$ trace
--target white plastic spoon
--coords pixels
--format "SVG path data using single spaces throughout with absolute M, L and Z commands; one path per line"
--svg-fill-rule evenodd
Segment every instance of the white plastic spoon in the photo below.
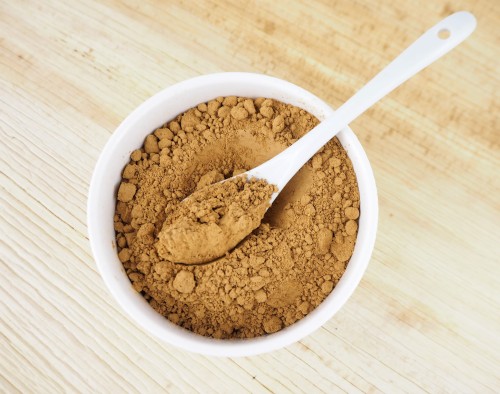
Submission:
M 463 41 L 476 29 L 476 19 L 471 13 L 462 11 L 453 14 L 444 19 L 427 31 L 403 52 L 330 116 L 285 150 L 271 159 L 257 167 L 245 173 L 249 179 L 254 178 L 264 179 L 269 183 L 277 186 L 278 190 L 271 198 L 271 204 L 290 180 L 311 157 L 343 128 L 386 95 L 423 69 L 444 55 Z
M 387 94 L 424 68 L 448 52 L 467 38 L 475 29 L 476 21 L 473 15 L 467 12 L 458 12 L 446 18 L 431 28 L 401 54 L 329 117 L 281 153 L 259 166 L 245 173 L 248 179 L 255 178 L 266 180 L 270 184 L 276 185 L 278 190 L 270 198 L 271 204 L 293 176 L 314 154 L 343 128 Z M 246 222 L 252 224 L 236 230 L 231 227 L 225 233 L 219 225 L 213 224 L 209 225 L 196 221 L 186 223 L 181 220 L 164 227 L 159 236 L 160 240 L 158 250 L 164 254 L 161 256 L 171 261 L 192 264 L 207 262 L 221 256 L 233 247 L 260 224 L 261 217 L 257 220 L 246 218 Z M 205 187 L 204 191 L 199 191 L 185 199 L 185 203 L 196 201 L 194 194 L 207 192 Z M 221 233 L 218 238 L 209 234 Z M 259 210 L 259 215 L 264 214 L 266 210 Z M 211 184 L 212 192 L 217 190 Z M 196 249 L 191 248 L 196 244 Z

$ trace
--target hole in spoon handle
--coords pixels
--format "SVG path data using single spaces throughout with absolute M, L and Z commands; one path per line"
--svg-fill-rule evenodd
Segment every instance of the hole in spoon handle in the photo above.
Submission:
M 428 31 L 434 30 L 437 37 L 441 43 L 445 42 L 451 45 L 450 49 L 462 42 L 464 40 L 474 31 L 477 24 L 475 17 L 470 13 L 465 11 L 461 11 L 453 14 L 444 19 Z
M 438 36 L 439 38 L 445 40 L 449 38 L 451 34 L 450 30 L 445 28 L 444 28 L 440 30 L 439 29 Z

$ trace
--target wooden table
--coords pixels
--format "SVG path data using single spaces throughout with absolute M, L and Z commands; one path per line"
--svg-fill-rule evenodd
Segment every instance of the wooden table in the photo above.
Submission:
M 1 0 L 0 5 L 0 264 L 0 392 L 18 392 L 268 392 L 491 392 L 500 391 L 499 245 L 500 223 L 499 193 L 500 31 L 500 2 L 491 0 L 425 1 L 318 1 L 310 2 L 262 1 L 203 2 L 153 1 L 17 1 Z M 449 14 L 462 8 L 474 12 L 478 19 L 478 30 L 461 46 L 390 95 L 352 124 L 371 159 L 378 185 L 380 202 L 380 225 L 374 256 L 361 284 L 344 308 L 319 331 L 290 347 L 257 358 L 213 359 L 180 351 L 151 337 L 124 315 L 103 284 L 91 255 L 86 230 L 86 197 L 93 167 L 107 139 L 127 114 L 148 97 L 171 84 L 204 73 L 239 70 L 265 73 L 292 81 L 337 107 L 427 28 Z

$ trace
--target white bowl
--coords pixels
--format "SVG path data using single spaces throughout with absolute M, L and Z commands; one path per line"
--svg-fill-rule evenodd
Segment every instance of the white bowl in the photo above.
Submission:
M 313 94 L 291 83 L 264 75 L 248 73 L 220 73 L 197 77 L 184 81 L 165 89 L 143 103 L 126 118 L 112 135 L 101 154 L 94 171 L 90 186 L 88 201 L 88 232 L 92 250 L 99 270 L 110 292 L 124 310 L 142 327 L 166 342 L 189 351 L 208 355 L 233 357 L 260 354 L 281 348 L 299 340 L 319 328 L 335 314 L 351 295 L 358 284 L 367 266 L 374 246 L 378 217 L 378 206 L 376 186 L 371 167 L 362 146 L 350 128 L 345 128 L 338 134 L 338 138 L 350 157 L 356 174 L 360 193 L 360 216 L 357 240 L 353 254 L 345 272 L 331 294 L 314 310 L 301 320 L 274 334 L 251 339 L 221 340 L 204 337 L 177 326 L 156 312 L 141 295 L 134 290 L 117 255 L 113 222 L 117 188 L 120 182 L 122 169 L 128 162 L 131 151 L 141 147 L 146 136 L 160 126 L 186 110 L 220 96 L 264 97 L 271 98 L 303 108 L 321 120 L 333 113 L 333 109 Z

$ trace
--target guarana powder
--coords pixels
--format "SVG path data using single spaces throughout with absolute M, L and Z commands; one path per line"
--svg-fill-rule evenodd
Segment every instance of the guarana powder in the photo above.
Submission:
M 270 198 L 277 188 L 263 180 L 251 179 L 247 181 L 246 175 L 206 186 L 202 184 L 202 188 L 197 190 L 177 206 L 174 212 L 168 214 L 162 229 L 159 234 L 156 246 L 160 258 L 176 263 L 193 264 L 206 263 L 220 257 L 233 248 L 249 234 L 259 226 L 264 215 L 270 204 Z
M 154 309 L 174 323 L 202 335 L 218 338 L 249 338 L 276 332 L 302 318 L 322 302 L 335 286 L 345 270 L 355 245 L 359 213 L 359 192 L 351 162 L 336 138 L 323 147 L 294 177 L 266 213 L 262 222 L 250 235 L 219 259 L 203 265 L 185 265 L 172 262 L 162 240 L 162 229 L 171 222 L 183 199 L 206 186 L 241 173 L 266 161 L 293 143 L 318 123 L 317 119 L 302 109 L 270 99 L 253 99 L 233 97 L 219 97 L 185 112 L 147 136 L 142 148 L 131 153 L 131 159 L 122 172 L 123 178 L 118 190 L 114 221 L 119 257 L 135 289 L 143 295 Z M 206 211 L 206 220 L 215 220 L 212 212 Z M 192 250 L 201 247 L 200 240 L 192 244 Z

